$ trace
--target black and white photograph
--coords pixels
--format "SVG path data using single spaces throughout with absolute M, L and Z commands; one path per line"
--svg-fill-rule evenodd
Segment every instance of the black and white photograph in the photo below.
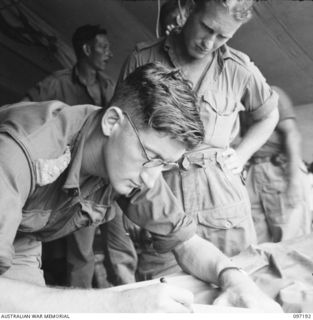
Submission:
M 313 319 L 313 0 L 0 0 L 0 317 L 4 319 L 96 319 L 135 314 L 136 319 L 146 319 L 145 313 L 173 313 L 178 317 L 197 312 L 197 319 L 225 316 L 234 319 L 265 319 Z

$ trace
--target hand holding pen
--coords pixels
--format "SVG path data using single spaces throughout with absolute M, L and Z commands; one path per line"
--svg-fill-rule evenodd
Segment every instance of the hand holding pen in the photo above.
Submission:
M 192 306 L 193 304 L 193 294 L 188 290 L 174 286 L 169 285 L 168 281 L 165 277 L 161 277 L 160 279 L 160 283 L 168 285 L 168 287 L 170 294 L 171 298 L 180 304 L 183 305 L 184 309 L 188 310 L 183 312 L 189 312 L 193 313 L 194 311 Z

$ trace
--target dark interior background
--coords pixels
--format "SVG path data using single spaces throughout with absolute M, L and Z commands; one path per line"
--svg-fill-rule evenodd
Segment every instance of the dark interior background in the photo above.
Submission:
M 29 88 L 52 71 L 71 66 L 75 61 L 71 47 L 71 35 L 78 26 L 88 23 L 100 24 L 108 30 L 114 56 L 110 63 L 108 72 L 116 79 L 123 61 L 137 42 L 156 39 L 156 24 L 159 7 L 165 0 L 21 0 L 0 0 L 0 105 L 18 101 Z M 283 0 L 263 0 L 256 3 L 254 17 L 248 24 L 244 25 L 230 42 L 231 46 L 248 54 L 255 63 L 259 67 L 270 84 L 278 85 L 288 92 L 295 104 L 299 125 L 303 138 L 303 158 L 311 163 L 313 159 L 313 133 L 312 129 L 313 115 L 313 40 L 312 32 L 313 18 L 313 1 Z

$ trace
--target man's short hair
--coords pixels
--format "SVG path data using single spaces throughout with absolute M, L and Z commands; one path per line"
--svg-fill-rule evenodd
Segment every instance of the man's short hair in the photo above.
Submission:
M 194 7 L 195 11 L 197 11 L 202 10 L 206 3 L 214 1 L 215 2 L 227 8 L 232 16 L 238 21 L 244 23 L 248 21 L 249 21 L 252 16 L 252 12 L 253 8 L 254 0 L 194 0 Z
M 87 24 L 77 28 L 72 37 L 72 44 L 77 58 L 81 57 L 83 53 L 83 45 L 95 39 L 95 37 L 99 34 L 107 35 L 107 31 L 99 25 L 93 25 Z
M 185 80 L 181 75 L 180 71 L 167 68 L 160 63 L 156 62 L 147 64 L 138 68 L 134 71 L 118 86 L 112 99 L 110 105 L 119 107 L 129 114 L 138 129 L 143 129 L 152 128 L 161 133 L 167 134 L 177 141 L 182 142 L 187 149 L 192 149 L 204 140 L 204 130 L 202 122 L 200 118 L 196 96 L 193 92 L 189 81 Z

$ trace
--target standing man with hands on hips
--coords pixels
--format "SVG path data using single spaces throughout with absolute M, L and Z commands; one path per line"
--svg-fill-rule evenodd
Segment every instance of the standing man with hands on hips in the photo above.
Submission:
M 163 173 L 163 177 L 187 214 L 193 217 L 197 224 L 197 235 L 210 241 L 228 256 L 234 256 L 252 244 L 256 244 L 256 234 L 251 214 L 250 202 L 241 172 L 245 163 L 266 141 L 278 122 L 277 95 L 267 83 L 260 71 L 245 54 L 229 47 L 227 43 L 244 23 L 248 22 L 252 14 L 253 0 L 195 0 L 194 7 L 187 19 L 180 32 L 173 32 L 168 36 L 150 43 L 138 44 L 123 66 L 120 76 L 120 81 L 138 67 L 150 62 L 157 61 L 170 68 L 179 68 L 184 77 L 192 83 L 193 91 L 197 95 L 199 109 L 205 132 L 203 143 L 191 151 L 184 154 L 181 167 Z M 119 238 L 124 235 L 113 231 L 120 228 L 115 219 L 110 224 L 111 231 L 108 235 L 108 250 L 114 270 L 122 270 L 123 273 L 116 275 L 116 279 L 126 280 L 136 271 L 139 280 L 145 280 L 176 272 L 180 269 L 172 253 L 161 254 L 155 251 L 151 244 L 150 238 L 146 231 L 141 232 L 139 239 L 134 239 L 139 243 L 138 270 L 130 269 L 132 260 L 137 258 L 129 253 L 134 252 L 122 244 L 130 243 Z M 235 149 L 230 147 L 240 130 L 239 112 L 244 111 L 253 123 Z M 161 210 L 162 198 L 155 197 L 152 201 L 155 203 L 154 210 Z M 142 206 L 138 203 L 138 214 L 145 211 L 145 202 L 149 199 L 142 199 Z M 121 244 L 119 249 L 117 243 Z

